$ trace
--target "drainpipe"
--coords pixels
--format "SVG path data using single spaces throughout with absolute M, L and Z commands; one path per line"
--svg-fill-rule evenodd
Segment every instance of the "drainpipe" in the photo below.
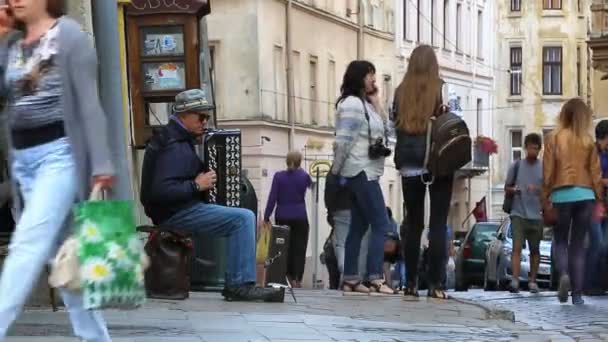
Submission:
M 99 69 L 99 93 L 102 106 L 108 118 L 108 128 L 110 148 L 117 175 L 117 181 L 113 194 L 116 199 L 130 200 L 134 197 L 130 180 L 127 159 L 126 132 L 123 118 L 124 110 L 123 105 L 121 72 L 119 42 L 117 3 L 113 1 L 95 1 L 93 8 L 93 24 L 95 35 L 95 42 L 98 55 Z
M 295 128 L 295 103 L 293 95 L 294 93 L 294 86 L 292 62 L 292 41 L 291 37 L 292 29 L 292 20 L 291 16 L 292 10 L 292 0 L 288 0 L 286 10 L 286 65 L 287 87 L 287 97 L 288 115 L 288 119 L 290 126 L 288 142 L 288 147 L 289 151 L 294 150 Z
M 364 49 L 363 43 L 364 41 L 364 23 L 365 15 L 364 11 L 363 0 L 358 0 L 358 23 L 359 29 L 358 28 L 357 52 L 357 59 L 359 60 L 363 59 Z

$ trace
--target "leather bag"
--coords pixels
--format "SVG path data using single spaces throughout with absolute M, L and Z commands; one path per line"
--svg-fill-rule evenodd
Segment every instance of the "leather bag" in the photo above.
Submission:
M 145 249 L 150 258 L 150 266 L 146 272 L 145 277 L 146 291 L 148 298 L 176 300 L 183 300 L 188 298 L 190 290 L 189 265 L 192 253 L 192 242 L 189 237 L 172 231 L 155 231 L 150 236 L 146 244 Z

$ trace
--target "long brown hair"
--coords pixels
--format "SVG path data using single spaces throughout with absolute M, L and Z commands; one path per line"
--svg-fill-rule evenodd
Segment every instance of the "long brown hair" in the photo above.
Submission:
M 558 134 L 560 130 L 570 130 L 573 134 L 575 138 L 575 143 L 580 144 L 580 146 L 586 146 L 593 143 L 593 139 L 590 133 L 593 111 L 581 98 L 574 98 L 567 101 L 563 106 L 560 113 L 558 121 Z
M 427 127 L 428 119 L 434 114 L 441 102 L 441 90 L 443 82 L 439 75 L 439 65 L 433 48 L 427 45 L 419 45 L 411 54 L 407 70 L 403 80 L 397 89 L 395 94 L 397 108 L 396 119 L 396 128 L 411 134 L 419 134 L 424 132 Z

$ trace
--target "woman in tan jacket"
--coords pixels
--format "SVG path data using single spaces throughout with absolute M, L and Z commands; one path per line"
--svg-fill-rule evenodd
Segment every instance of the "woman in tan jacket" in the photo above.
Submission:
M 591 226 L 593 216 L 598 213 L 596 205 L 602 198 L 601 173 L 599 159 L 593 139 L 589 132 L 592 124 L 592 111 L 579 97 L 565 102 L 560 114 L 558 127 L 547 140 L 543 160 L 543 202 L 546 216 L 550 212 L 555 213 L 556 223 L 554 230 L 555 258 L 558 271 L 560 275 L 558 297 L 561 303 L 567 302 L 572 280 L 572 302 L 576 305 L 584 304 L 582 293 L 584 284 L 585 258 L 584 240 Z

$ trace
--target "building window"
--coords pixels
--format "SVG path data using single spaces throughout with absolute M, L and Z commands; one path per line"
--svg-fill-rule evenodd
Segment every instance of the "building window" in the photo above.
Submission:
M 542 132 L 543 134 L 543 141 L 546 143 L 548 136 L 553 132 L 554 128 L 543 128 Z
M 286 121 L 287 116 L 286 103 L 287 105 L 286 96 L 286 86 L 285 88 L 286 80 L 284 61 L 283 48 L 279 46 L 275 46 L 273 55 L 274 73 L 274 114 L 273 118 L 277 120 Z
M 543 8 L 547 10 L 558 10 L 562 8 L 561 0 L 543 0 L 544 6 Z
M 478 47 L 477 56 L 479 58 L 483 58 L 483 31 L 484 33 L 483 24 L 483 13 L 482 11 L 478 11 L 477 22 L 478 23 L 477 27 L 477 49 Z
M 434 31 L 436 20 L 436 12 L 435 7 L 436 3 L 435 0 L 431 0 L 430 3 L 430 31 L 430 38 L 431 46 L 435 46 L 435 31 Z
M 511 11 L 516 12 L 522 11 L 521 10 L 521 0 L 511 0 Z
M 448 0 L 444 0 L 443 13 L 443 48 L 447 50 L 449 31 L 448 33 L 449 21 L 448 13 L 449 11 L 449 2 Z
M 328 89 L 328 99 L 327 103 L 328 107 L 328 115 L 329 121 L 328 126 L 333 127 L 335 124 L 334 119 L 335 121 L 335 116 L 334 103 L 336 99 L 336 94 L 337 90 L 336 83 L 336 62 L 333 60 L 329 62 Z
M 417 0 L 417 42 L 421 42 L 421 7 L 420 0 Z
M 511 130 L 510 135 L 511 142 L 510 147 L 511 145 L 511 162 L 517 161 L 522 159 L 523 151 L 523 134 L 521 130 Z
M 403 3 L 403 38 L 404 40 L 408 40 L 408 19 L 407 21 L 408 15 L 408 6 L 409 0 L 404 0 Z
M 456 48 L 457 52 L 462 52 L 462 6 L 461 4 L 457 4 L 456 19 Z
M 476 106 L 477 122 L 477 135 L 479 136 L 483 135 L 483 110 L 482 108 L 483 102 L 481 98 L 479 98 L 478 97 Z
M 545 47 L 543 50 L 543 93 L 547 95 L 562 95 L 562 47 Z
M 308 98 L 309 106 L 309 113 L 311 120 L 312 125 L 319 125 L 319 116 L 317 104 L 318 104 L 318 97 L 317 70 L 318 58 L 314 56 L 311 56 L 309 62 L 309 100 Z
M 304 103 L 302 99 L 303 96 L 302 87 L 301 56 L 300 51 L 293 51 L 292 64 L 294 98 L 293 98 L 295 114 L 295 118 L 297 123 L 304 123 L 304 115 L 303 111 Z
M 522 47 L 512 47 L 510 50 L 510 73 L 511 77 L 510 84 L 510 95 L 521 95 L 522 73 Z
M 582 73 L 581 66 L 581 48 L 577 46 L 576 57 L 576 65 L 577 85 L 577 96 L 581 96 L 582 94 L 581 73 Z

